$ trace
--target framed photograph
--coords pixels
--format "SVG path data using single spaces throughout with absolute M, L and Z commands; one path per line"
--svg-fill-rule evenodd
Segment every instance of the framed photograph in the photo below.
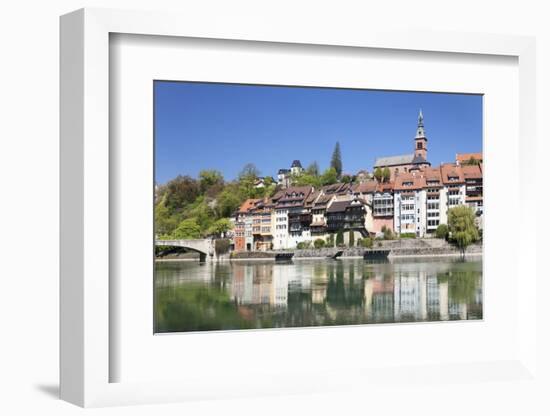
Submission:
M 377 390 L 397 379 L 401 388 L 429 388 L 430 384 L 462 380 L 468 383 L 536 380 L 536 323 L 527 318 L 535 313 L 537 272 L 532 249 L 535 183 L 528 175 L 529 160 L 536 151 L 533 38 L 472 34 L 383 32 L 366 30 L 360 34 L 316 29 L 305 34 L 298 27 L 250 26 L 235 34 L 228 23 L 204 27 L 187 16 L 86 9 L 61 17 L 61 397 L 82 407 L 262 395 Z M 510 248 L 511 229 L 525 230 L 513 236 L 517 244 Z
M 155 240 L 156 244 L 154 328 L 156 333 L 277 328 L 483 319 L 482 269 L 483 198 L 482 95 L 403 92 L 373 90 L 192 82 L 154 81 L 155 176 Z M 434 116 L 431 128 L 423 113 Z M 427 129 L 441 140 L 428 139 Z M 451 160 L 434 165 L 429 160 Z

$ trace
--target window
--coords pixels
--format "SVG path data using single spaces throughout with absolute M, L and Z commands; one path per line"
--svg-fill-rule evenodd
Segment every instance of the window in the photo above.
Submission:
M 420 142 L 417 142 L 417 149 L 422 149 L 423 147 L 422 142 L 418 141 Z

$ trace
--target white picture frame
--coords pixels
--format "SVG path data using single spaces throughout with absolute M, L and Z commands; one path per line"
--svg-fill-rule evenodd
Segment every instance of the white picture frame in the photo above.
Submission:
M 407 378 L 411 370 L 388 369 L 370 370 L 368 375 L 347 367 L 330 369 L 339 379 L 350 378 L 348 383 L 318 381 L 317 374 L 304 372 L 293 375 L 291 380 L 286 374 L 272 374 L 264 380 L 241 383 L 227 389 L 227 379 L 211 380 L 194 377 L 180 381 L 112 382 L 111 365 L 119 358 L 111 347 L 110 310 L 114 309 L 112 292 L 116 291 L 109 279 L 113 264 L 109 251 L 112 220 L 110 173 L 116 170 L 110 157 L 109 103 L 110 91 L 109 60 L 109 34 L 162 36 L 309 45 L 329 45 L 342 48 L 369 48 L 389 50 L 425 51 L 443 54 L 470 54 L 475 60 L 475 55 L 499 55 L 517 58 L 519 71 L 519 129 L 518 140 L 520 173 L 517 192 L 520 198 L 519 209 L 526 214 L 534 201 L 536 181 L 528 175 L 529 162 L 536 156 L 535 105 L 535 42 L 533 38 L 502 35 L 386 31 L 368 29 L 332 32 L 324 28 L 312 28 L 306 32 L 297 27 L 281 28 L 275 25 L 242 22 L 237 32 L 233 23 L 220 20 L 210 26 L 184 15 L 99 9 L 83 9 L 61 17 L 61 315 L 61 398 L 81 406 L 98 406 L 192 400 L 202 398 L 249 396 L 271 394 L 328 392 L 373 385 L 375 379 Z M 515 356 L 507 360 L 464 363 L 443 362 L 437 365 L 419 363 L 410 382 L 432 383 L 446 371 L 451 377 L 466 380 L 471 372 L 483 372 L 485 378 L 536 382 L 536 330 L 536 281 L 541 277 L 535 266 L 533 244 L 536 239 L 534 228 L 526 226 L 518 244 L 517 261 L 528 284 L 522 286 L 517 293 L 518 344 Z M 520 223 L 532 223 L 534 214 L 521 215 Z

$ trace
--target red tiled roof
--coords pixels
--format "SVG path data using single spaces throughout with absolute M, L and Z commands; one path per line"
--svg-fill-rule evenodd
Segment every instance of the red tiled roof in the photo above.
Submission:
M 254 208 L 257 202 L 261 201 L 261 199 L 246 199 L 241 205 L 238 211 L 240 213 L 246 213 L 250 211 L 250 210 Z
M 473 158 L 473 159 L 482 161 L 483 157 L 481 152 L 477 153 L 468 153 L 456 154 L 456 161 L 460 163 L 464 162 L 468 162 L 469 160 Z
M 462 171 L 465 179 L 481 179 L 482 177 L 482 172 L 480 166 L 472 165 L 463 165 L 465 166 L 461 166 Z
M 370 180 L 353 186 L 352 189 L 354 193 L 373 193 L 377 190 L 378 182 L 373 180 Z
M 457 164 L 441 164 L 441 172 L 442 180 L 444 184 L 460 183 L 464 183 L 464 176 L 463 172 L 462 167 L 455 165 Z M 456 178 L 454 180 L 451 178 Z
M 395 177 L 395 182 L 394 189 L 397 191 L 406 191 L 410 190 L 411 191 L 421 189 L 425 187 L 426 183 L 425 179 L 420 172 L 416 173 L 410 173 L 401 173 Z M 408 182 L 411 185 L 407 185 Z

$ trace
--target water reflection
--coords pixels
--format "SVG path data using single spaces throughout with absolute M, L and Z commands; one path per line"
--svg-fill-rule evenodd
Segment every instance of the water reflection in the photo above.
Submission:
M 192 331 L 358 324 L 478 319 L 482 319 L 482 263 L 480 259 L 461 261 L 441 259 L 404 260 L 382 263 L 367 263 L 361 259 L 325 260 L 301 260 L 286 264 L 267 262 L 239 262 L 201 265 L 194 262 L 157 262 L 155 282 L 155 318 L 156 332 Z

